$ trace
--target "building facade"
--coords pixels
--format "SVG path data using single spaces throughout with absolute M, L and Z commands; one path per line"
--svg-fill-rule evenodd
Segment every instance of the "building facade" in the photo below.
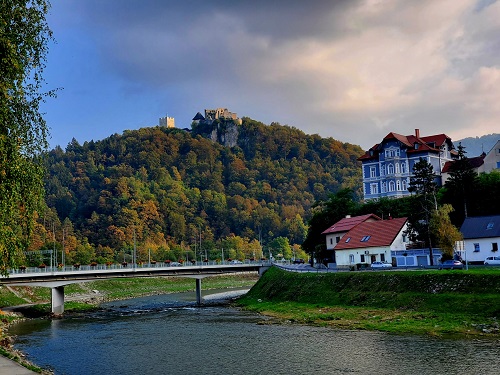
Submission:
M 461 254 L 462 259 L 470 263 L 475 263 L 482 264 L 487 256 L 498 256 L 499 252 L 500 238 L 500 215 L 491 215 L 493 216 L 471 217 L 466 218 L 463 223 L 460 230 L 463 235 L 463 244 Z
M 484 169 L 483 171 L 488 173 L 494 170 L 500 171 L 500 140 L 498 140 L 491 150 L 488 152 L 484 158 Z
M 446 162 L 457 159 L 457 154 L 451 139 L 444 134 L 421 137 L 417 128 L 414 135 L 405 136 L 391 132 L 380 143 L 375 145 L 357 160 L 362 162 L 364 200 L 376 199 L 384 197 L 391 197 L 396 198 L 410 195 L 408 188 L 414 165 L 422 158 L 431 164 L 436 174 L 436 183 L 441 186 L 441 172 Z

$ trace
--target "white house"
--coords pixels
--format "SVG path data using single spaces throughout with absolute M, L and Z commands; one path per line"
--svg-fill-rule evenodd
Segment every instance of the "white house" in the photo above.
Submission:
M 387 220 L 378 220 L 364 221 L 356 225 L 341 237 L 340 241 L 334 247 L 336 262 L 338 266 L 351 266 L 359 263 L 366 264 L 370 264 L 376 261 L 383 261 L 392 262 L 392 252 L 405 250 L 408 239 L 404 233 L 407 227 L 407 218 L 396 218 Z
M 349 215 L 337 222 L 324 231 L 323 230 L 322 234 L 326 235 L 326 248 L 328 253 L 329 259 L 332 263 L 336 263 L 334 248 L 340 241 L 343 236 L 354 227 L 359 224 L 366 221 L 369 222 L 380 220 L 383 220 L 376 215 L 372 214 L 363 215 L 352 217 Z
M 460 229 L 463 235 L 464 243 L 461 258 L 468 261 L 466 262 L 479 263 L 484 262 L 485 258 L 489 256 L 493 256 L 498 254 L 500 239 L 500 215 L 492 215 L 494 216 L 469 217 L 465 219 Z
M 500 170 L 500 140 L 498 140 L 496 144 L 493 147 L 486 155 L 484 159 L 484 172 L 490 172 L 493 170 Z

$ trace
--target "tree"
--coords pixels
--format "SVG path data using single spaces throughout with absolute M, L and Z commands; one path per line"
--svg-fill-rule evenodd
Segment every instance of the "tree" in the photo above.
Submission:
M 336 222 L 343 218 L 348 214 L 352 214 L 356 210 L 357 206 L 353 199 L 353 192 L 349 189 L 343 189 L 335 194 L 331 195 L 327 201 L 318 203 L 315 208 L 315 212 L 309 222 L 309 227 L 306 239 L 302 245 L 302 248 L 308 253 L 319 259 L 324 259 L 326 250 L 325 238 L 321 233 Z
M 456 242 L 463 239 L 462 235 L 458 229 L 453 225 L 450 219 L 450 214 L 454 209 L 450 204 L 446 204 L 433 212 L 430 221 L 430 228 L 436 239 L 438 245 L 443 251 L 443 260 L 448 259 L 452 259 Z
M 457 148 L 458 154 L 458 160 L 454 161 L 450 167 L 449 178 L 445 184 L 446 189 L 445 196 L 450 203 L 452 203 L 457 213 L 456 223 L 461 223 L 468 215 L 468 207 L 477 190 L 478 182 L 478 176 L 466 155 L 465 147 L 460 144 Z
M 418 162 L 414 165 L 413 171 L 413 175 L 410 180 L 408 191 L 417 195 L 417 205 L 416 215 L 410 217 L 407 232 L 413 240 L 417 237 L 426 241 L 430 252 L 430 264 L 434 265 L 430 225 L 430 218 L 433 212 L 438 209 L 436 196 L 437 186 L 435 179 L 436 177 L 433 170 L 433 166 L 423 158 L 420 158 Z
M 51 92 L 46 94 L 40 93 L 43 81 L 42 74 L 45 65 L 48 43 L 52 38 L 52 34 L 46 22 L 45 16 L 49 7 L 49 2 L 45 0 L 3 0 L 0 4 L 0 178 L 0 272 L 6 276 L 8 268 L 16 267 L 22 258 L 22 251 L 28 247 L 34 226 L 34 215 L 40 205 L 43 195 L 43 180 L 44 172 L 40 158 L 41 152 L 47 149 L 47 126 L 39 110 L 39 104 L 44 101 L 46 96 L 55 94 Z
M 269 243 L 267 247 L 269 251 L 273 254 L 273 257 L 281 257 L 285 259 L 291 259 L 292 255 L 292 250 L 288 240 L 288 238 L 282 237 L 276 237 Z

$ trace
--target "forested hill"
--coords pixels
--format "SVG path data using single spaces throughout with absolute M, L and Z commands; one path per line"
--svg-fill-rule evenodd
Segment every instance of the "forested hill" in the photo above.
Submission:
M 314 135 L 307 135 L 295 128 L 276 124 L 266 125 L 245 117 L 241 126 L 216 122 L 212 127 L 193 126 L 191 131 L 154 127 L 124 132 L 99 141 L 86 142 L 82 145 L 73 140 L 64 151 L 59 147 L 49 152 L 47 160 L 46 201 L 51 210 L 41 215 L 40 222 L 55 221 L 56 243 L 64 225 L 66 247 L 83 243 L 95 249 L 105 247 L 109 256 L 133 245 L 134 236 L 139 247 L 151 249 L 191 246 L 202 232 L 203 247 L 213 247 L 225 238 L 237 236 L 251 240 L 261 238 L 264 244 L 279 236 L 288 238 L 290 244 L 300 244 L 304 239 L 306 223 L 314 203 L 345 187 L 359 191 L 361 184 L 361 167 L 356 160 L 363 152 L 361 147 Z M 42 246 L 44 241 L 41 235 L 34 247 Z M 38 229 L 48 237 L 52 229 Z

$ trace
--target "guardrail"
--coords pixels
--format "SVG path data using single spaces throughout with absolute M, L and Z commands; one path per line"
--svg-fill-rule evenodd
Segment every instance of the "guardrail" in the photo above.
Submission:
M 161 269 L 194 267 L 213 266 L 223 266 L 252 265 L 271 265 L 272 262 L 265 260 L 259 260 L 251 261 L 247 260 L 240 263 L 232 261 L 215 261 L 203 262 L 199 261 L 195 262 L 162 262 L 140 263 L 107 264 L 60 266 L 29 267 L 13 269 L 9 269 L 9 274 L 13 275 L 20 274 L 34 274 L 55 273 L 59 273 L 79 271 L 90 271 L 121 270 L 144 269 Z M 282 264 L 290 264 L 289 263 L 279 262 Z

